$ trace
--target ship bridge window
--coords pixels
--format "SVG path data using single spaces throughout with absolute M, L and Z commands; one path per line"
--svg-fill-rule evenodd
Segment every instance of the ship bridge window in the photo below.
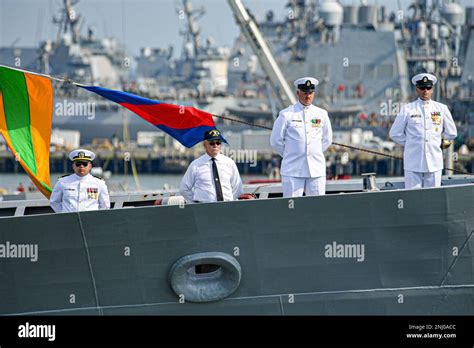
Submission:
M 392 79 L 393 77 L 393 65 L 391 64 L 383 64 L 377 67 L 377 79 L 379 80 L 383 80 Z
M 345 80 L 353 81 L 360 80 L 361 68 L 362 67 L 358 64 L 352 64 L 347 67 L 344 67 L 343 72 L 343 76 Z
M 389 99 L 393 99 L 398 100 L 400 97 L 401 92 L 399 88 L 395 88 L 391 87 L 385 89 L 385 98 Z
M 474 124 L 474 112 L 470 111 L 469 111 L 467 119 L 468 120 L 468 124 Z M 474 126 L 472 127 L 473 133 L 473 138 L 474 136 Z
M 320 65 L 319 63 L 319 69 L 318 76 L 329 76 L 329 65 L 325 63 L 321 63 Z M 311 74 L 308 76 L 312 76 Z

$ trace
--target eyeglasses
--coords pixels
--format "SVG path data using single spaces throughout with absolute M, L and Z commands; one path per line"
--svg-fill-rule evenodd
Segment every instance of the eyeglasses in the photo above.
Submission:
M 217 146 L 221 145 L 221 141 L 213 141 L 211 142 L 208 143 L 212 146 L 217 145 L 219 145 Z
M 74 166 L 78 167 L 82 166 L 87 167 L 89 163 L 90 162 L 81 161 L 77 161 L 73 163 L 76 165 Z
M 421 90 L 430 90 L 433 88 L 431 87 L 416 87 L 419 88 Z

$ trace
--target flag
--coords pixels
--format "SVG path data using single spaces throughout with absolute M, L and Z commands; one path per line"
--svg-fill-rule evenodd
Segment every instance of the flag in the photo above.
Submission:
M 0 131 L 10 149 L 33 182 L 44 195 L 49 198 L 51 191 L 49 163 L 50 143 L 53 109 L 53 94 L 51 80 L 44 77 L 5 67 L 0 65 Z
M 189 148 L 202 141 L 204 137 L 204 132 L 215 129 L 215 125 L 211 114 L 197 109 L 193 107 L 163 103 L 156 100 L 145 98 L 126 92 L 107 89 L 102 87 L 78 85 L 103 97 L 119 104 L 133 112 L 179 141 L 183 145 Z

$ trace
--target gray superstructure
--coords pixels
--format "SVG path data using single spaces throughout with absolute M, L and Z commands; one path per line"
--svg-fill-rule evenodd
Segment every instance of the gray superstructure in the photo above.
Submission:
M 271 10 L 258 25 L 290 85 L 295 78 L 312 74 L 321 80 L 315 103 L 329 110 L 335 129 L 345 131 L 353 127 L 372 128 L 378 136 L 386 137 L 391 122 L 402 104 L 413 99 L 413 91 L 409 79 L 415 72 L 426 71 L 440 76 L 440 83 L 436 85 L 435 99 L 450 105 L 461 136 L 457 148 L 462 142 L 472 146 L 474 132 L 472 106 L 474 85 L 472 81 L 473 41 L 471 33 L 474 23 L 473 7 L 464 7 L 452 1 L 413 1 L 411 5 L 392 13 L 370 1 L 365 5 L 353 4 L 345 7 L 334 1 L 289 1 L 288 16 L 280 20 Z M 86 83 L 96 83 L 105 87 L 121 89 L 147 97 L 183 105 L 191 105 L 216 114 L 229 115 L 269 127 L 281 107 L 273 90 L 260 69 L 257 57 L 243 37 L 237 38 L 231 50 L 214 45 L 211 39 L 203 40 L 198 20 L 213 20 L 204 16 L 204 8 L 193 8 L 190 0 L 180 1 L 177 13 L 182 18 L 183 50 L 178 60 L 173 57 L 175 47 L 159 48 L 144 47 L 136 58 L 137 67 L 132 76 L 122 46 L 114 39 L 97 39 L 91 27 L 85 35 L 81 34 L 81 16 L 73 7 L 76 1 L 65 0 L 57 22 L 59 26 L 57 39 L 43 42 L 39 48 L 6 47 L 0 49 L 0 62 L 13 66 L 20 61 L 22 68 L 65 76 Z M 135 140 L 138 130 L 151 131 L 156 129 L 127 111 L 121 112 L 116 105 L 94 97 L 66 84 L 58 85 L 56 95 L 71 102 L 94 102 L 97 106 L 95 118 L 91 121 L 85 117 L 54 117 L 54 125 L 60 128 L 81 130 L 83 143 L 88 143 L 94 138 L 112 137 L 113 133 L 122 137 L 124 119 L 130 127 L 130 138 Z M 252 2 L 247 1 L 248 10 L 252 12 Z
M 435 99 L 448 104 L 456 109 L 455 117 L 462 134 L 471 127 L 472 121 L 467 121 L 465 115 L 470 113 L 468 105 L 472 103 L 472 57 L 473 44 L 471 32 L 473 25 L 474 7 L 463 7 L 455 1 L 428 0 L 414 0 L 408 8 L 399 8 L 397 12 L 388 13 L 385 7 L 369 2 L 344 6 L 333 0 L 315 1 L 314 0 L 288 1 L 287 14 L 283 19 L 277 19 L 273 10 L 269 10 L 264 20 L 259 22 L 259 28 L 268 42 L 289 83 L 302 76 L 316 76 L 320 81 L 315 102 L 328 110 L 336 127 L 359 126 L 365 127 L 369 125 L 379 127 L 381 132 L 387 134 L 392 117 L 396 115 L 402 104 L 412 100 L 414 94 L 410 81 L 411 76 L 422 71 L 436 74 L 440 81 L 435 90 Z M 231 52 L 231 59 L 238 59 L 241 65 L 229 65 L 229 88 L 232 93 L 241 94 L 249 93 L 266 78 L 255 63 L 256 57 L 242 36 L 237 38 Z M 246 116 L 244 106 L 231 110 L 233 114 L 252 119 L 259 108 L 250 109 Z M 267 105 L 267 111 L 261 110 L 270 119 L 276 116 Z M 247 9 L 252 10 L 250 2 Z
M 407 62 L 399 56 L 403 53 L 397 51 L 397 34 L 394 28 L 394 23 L 377 16 L 379 8 L 375 6 L 351 6 L 344 8 L 336 1 L 323 1 L 318 5 L 312 1 L 291 1 L 288 6 L 289 15 L 282 20 L 276 20 L 271 10 L 267 13 L 266 20 L 259 23 L 260 29 L 270 45 L 278 63 L 282 68 L 286 78 L 290 83 L 302 76 L 316 76 L 320 81 L 318 88 L 317 102 L 328 109 L 334 117 L 355 117 L 359 114 L 380 113 L 380 104 L 389 98 L 406 100 Z M 249 52 L 249 47 L 239 37 L 232 51 L 234 57 L 247 61 L 252 58 L 242 57 L 244 52 Z M 231 76 L 239 73 L 232 66 Z
M 81 83 L 86 84 L 103 86 L 108 88 L 122 90 L 124 81 L 129 78 L 131 63 L 128 59 L 124 47 L 114 38 L 97 38 L 93 27 L 87 28 L 87 34 L 83 35 L 82 25 L 84 21 L 82 16 L 74 7 L 79 0 L 63 0 L 57 16 L 53 17 L 53 22 L 58 26 L 57 37 L 40 43 L 37 48 L 25 47 L 0 47 L 0 64 L 35 72 L 48 74 Z M 98 98 L 92 94 L 68 83 L 55 81 L 53 85 L 54 91 L 53 128 L 72 130 L 79 130 L 81 134 L 81 143 L 90 143 L 93 138 L 110 137 L 114 134 L 122 134 L 123 120 L 125 116 L 133 124 L 138 123 L 142 128 L 147 126 L 145 122 L 127 113 L 124 117 L 117 106 Z
M 164 100 L 170 103 L 198 107 L 206 111 L 221 114 L 227 106 L 234 104 L 232 98 L 224 97 L 227 85 L 228 50 L 213 44 L 210 38 L 203 43 L 199 35 L 198 17 L 203 14 L 203 10 L 193 10 L 191 0 L 183 1 L 188 26 L 184 33 L 183 56 L 177 61 L 171 59 L 174 48 L 143 48 L 137 58 L 137 71 L 132 71 L 133 63 L 122 44 L 115 38 L 98 38 L 93 27 L 83 28 L 84 19 L 75 6 L 79 0 L 62 0 L 61 6 L 53 21 L 58 27 L 56 38 L 42 42 L 36 47 L 0 47 L 0 64 L 41 73 L 49 74 L 84 84 L 97 85 L 111 89 L 128 91 L 148 98 Z M 102 141 L 116 136 L 125 141 L 135 140 L 139 131 L 158 131 L 157 128 L 130 112 L 113 103 L 65 82 L 54 81 L 54 103 L 53 128 L 81 131 L 81 144 L 91 144 L 95 139 Z
M 58 27 L 57 39 L 42 42 L 38 51 L 38 69 L 33 70 L 63 77 L 86 84 L 94 84 L 106 86 L 112 89 L 121 89 L 123 80 L 128 79 L 130 63 L 127 59 L 127 55 L 123 46 L 114 38 L 106 38 L 100 39 L 96 37 L 94 27 L 87 27 L 87 35 L 82 35 L 82 16 L 75 10 L 74 6 L 79 0 L 63 0 L 63 4 L 58 17 L 54 17 L 53 21 Z M 61 93 L 61 89 L 58 88 L 57 93 Z
M 209 37 L 203 40 L 198 20 L 205 14 L 205 8 L 194 9 L 191 0 L 182 0 L 182 6 L 177 11 L 179 18 L 184 19 L 185 25 L 180 33 L 183 37 L 181 56 L 177 59 L 173 59 L 173 46 L 166 48 L 154 48 L 148 47 L 142 48 L 140 54 L 137 58 L 137 88 L 158 98 L 193 99 L 201 106 L 211 103 L 214 96 L 226 94 L 228 84 L 227 71 L 228 67 L 229 49 L 215 45 L 213 38 Z

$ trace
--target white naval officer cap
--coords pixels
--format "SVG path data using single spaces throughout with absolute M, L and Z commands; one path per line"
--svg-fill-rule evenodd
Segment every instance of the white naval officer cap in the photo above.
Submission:
M 95 157 L 95 154 L 91 151 L 84 149 L 79 149 L 72 151 L 69 155 L 69 159 L 72 161 L 93 161 Z
M 437 83 L 437 79 L 434 75 L 426 73 L 422 73 L 415 75 L 412 79 L 412 84 L 423 87 L 431 87 L 435 84 Z
M 315 89 L 315 88 L 319 83 L 320 82 L 316 79 L 311 77 L 304 77 L 298 79 L 294 81 L 294 86 L 298 89 L 304 91 L 310 91 Z

